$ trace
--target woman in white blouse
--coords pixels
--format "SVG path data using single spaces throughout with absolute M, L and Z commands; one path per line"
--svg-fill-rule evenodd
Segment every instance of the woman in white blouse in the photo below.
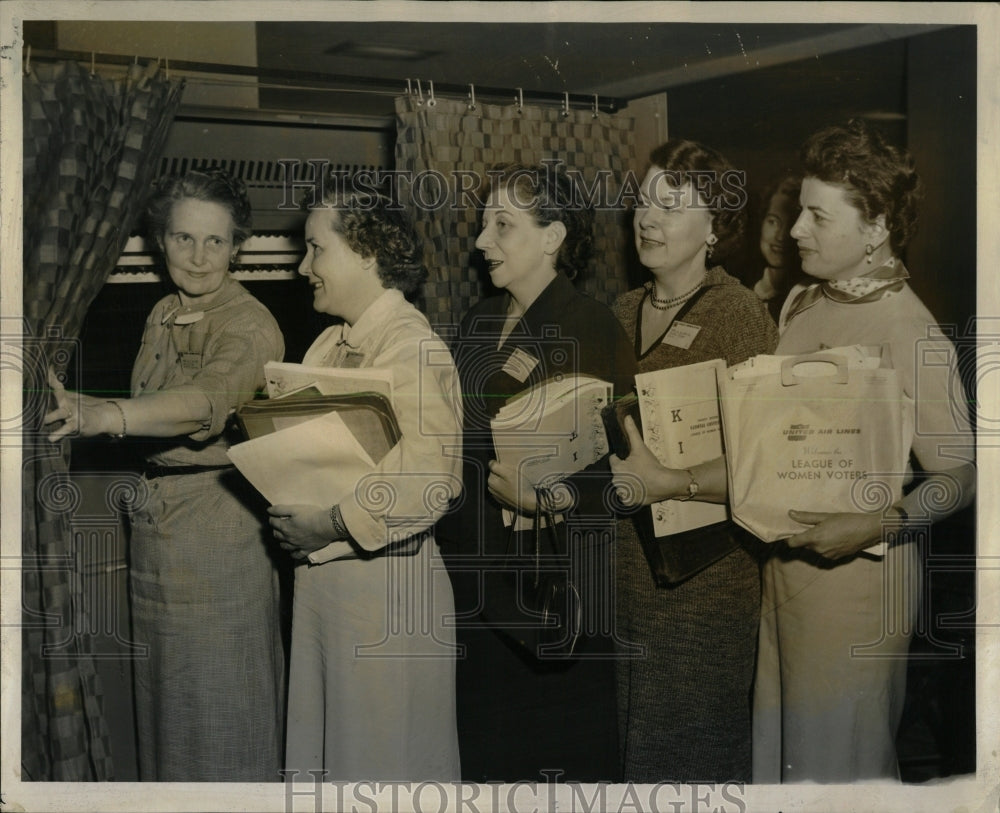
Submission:
M 406 217 L 386 199 L 366 195 L 312 209 L 305 225 L 307 253 L 298 270 L 312 285 L 315 309 L 344 320 L 320 334 L 302 361 L 311 366 L 387 368 L 392 371 L 394 407 L 402 438 L 352 493 L 333 505 L 274 505 L 268 510 L 275 537 L 296 561 L 286 760 L 288 781 L 314 781 L 306 771 L 323 769 L 327 779 L 456 780 L 460 777 L 455 713 L 454 630 L 443 625 L 444 617 L 454 612 L 452 588 L 432 533 L 432 526 L 459 491 L 461 413 L 456 374 L 449 351 L 423 316 L 404 296 L 417 290 L 425 278 L 420 245 Z

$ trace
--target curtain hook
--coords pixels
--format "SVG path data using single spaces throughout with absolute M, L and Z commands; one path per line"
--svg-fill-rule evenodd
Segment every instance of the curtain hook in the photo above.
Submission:
M 523 113 L 523 92 L 522 88 L 516 88 L 517 92 L 515 99 L 518 114 Z
M 168 82 L 170 78 L 169 63 L 169 59 L 165 59 L 165 78 Z
M 427 103 L 428 107 L 432 107 L 436 106 L 436 100 L 434 96 L 434 91 L 433 80 L 429 80 L 429 97 Z
M 569 96 L 568 92 L 564 92 L 563 108 L 561 114 L 564 118 L 569 116 L 570 112 L 569 107 Z
M 96 71 L 95 68 L 96 58 L 95 53 L 93 50 L 91 53 L 91 58 L 90 73 L 91 77 L 95 76 Z
M 419 78 L 416 81 L 417 86 L 418 100 L 418 106 L 423 105 L 424 101 L 423 97 L 422 84 Z
M 23 70 L 25 75 L 30 75 L 31 71 L 30 65 L 31 55 L 31 45 L 27 43 L 26 52 L 24 66 Z
M 407 81 L 407 93 L 408 97 L 413 95 L 413 91 L 412 82 L 410 78 L 407 78 L 406 83 Z
M 470 102 L 468 106 L 469 111 L 475 111 L 476 109 L 475 93 L 474 84 L 470 83 L 470 95 L 469 93 Z
M 599 114 L 599 101 L 598 94 L 594 94 L 593 117 L 595 119 L 597 119 Z

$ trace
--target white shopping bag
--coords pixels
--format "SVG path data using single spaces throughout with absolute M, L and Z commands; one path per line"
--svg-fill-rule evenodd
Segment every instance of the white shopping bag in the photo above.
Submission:
M 732 519 L 765 542 L 774 542 L 807 529 L 787 516 L 790 509 L 819 512 L 882 512 L 901 497 L 907 471 L 913 428 L 913 404 L 904 396 L 895 371 L 888 367 L 887 349 L 850 347 L 797 356 L 758 356 L 719 375 Z

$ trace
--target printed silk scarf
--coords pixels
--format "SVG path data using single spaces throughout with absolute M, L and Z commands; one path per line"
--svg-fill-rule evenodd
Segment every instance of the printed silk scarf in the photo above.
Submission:
M 902 289 L 909 275 L 901 261 L 891 257 L 886 263 L 861 276 L 843 280 L 828 280 L 811 285 L 802 291 L 790 307 L 785 321 L 786 325 L 793 317 L 806 310 L 824 297 L 839 303 L 864 303 L 878 300 L 891 293 L 897 292 Z

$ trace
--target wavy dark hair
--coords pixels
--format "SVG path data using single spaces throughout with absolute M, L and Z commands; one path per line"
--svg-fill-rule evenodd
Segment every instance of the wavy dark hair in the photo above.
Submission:
M 229 210 L 233 224 L 233 245 L 238 249 L 252 234 L 252 211 L 246 187 L 242 180 L 221 169 L 210 169 L 198 171 L 189 171 L 183 175 L 163 177 L 157 181 L 146 205 L 147 234 L 158 242 L 162 241 L 168 227 L 174 204 L 182 200 L 192 199 L 216 203 Z
M 489 168 L 486 175 L 490 178 L 486 198 L 494 189 L 504 189 L 531 213 L 536 224 L 542 227 L 558 221 L 565 225 L 566 235 L 555 258 L 555 268 L 571 280 L 586 271 L 593 251 L 593 212 L 571 179 L 558 166 L 558 162 L 550 162 L 543 165 L 531 166 L 513 163 L 498 164 Z
M 747 198 L 745 173 L 740 172 L 719 152 L 698 142 L 674 138 L 654 149 L 649 156 L 650 164 L 678 179 L 680 185 L 691 183 L 708 205 L 712 215 L 712 230 L 717 240 L 710 257 L 706 254 L 706 264 L 715 264 L 733 252 L 741 243 L 746 227 L 746 206 Z
M 923 192 L 912 157 L 906 150 L 889 144 L 873 126 L 860 119 L 852 119 L 847 124 L 827 127 L 810 136 L 801 149 L 800 156 L 805 175 L 844 189 L 851 203 L 868 223 L 874 222 L 879 215 L 884 215 L 892 249 L 897 255 L 907 244 L 916 230 L 918 204 Z
M 802 177 L 800 173 L 787 171 L 770 182 L 764 190 L 760 198 L 759 213 L 757 228 L 757 245 L 759 246 L 761 231 L 772 201 L 775 197 L 784 198 L 790 203 L 789 208 L 796 212 L 801 212 L 800 197 Z M 787 224 L 785 240 L 785 263 L 789 271 L 796 272 L 801 271 L 801 261 L 797 250 L 795 241 L 790 235 L 790 231 L 794 224 L 794 220 Z
M 378 276 L 383 288 L 396 288 L 408 296 L 416 293 L 427 279 L 428 273 L 423 263 L 423 249 L 410 219 L 402 208 L 385 195 L 367 192 L 334 196 L 324 199 L 323 205 L 336 211 L 338 216 L 331 220 L 332 229 L 343 237 L 351 249 L 362 257 L 376 259 Z

